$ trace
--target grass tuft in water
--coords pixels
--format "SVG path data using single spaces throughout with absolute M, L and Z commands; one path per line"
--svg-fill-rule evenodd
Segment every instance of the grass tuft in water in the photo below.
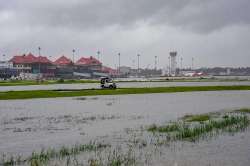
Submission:
M 241 114 L 229 114 L 224 116 L 223 117 L 223 118 L 208 120 L 197 123 L 196 124 L 197 120 L 193 121 L 187 121 L 183 120 L 179 122 L 167 124 L 168 125 L 158 126 L 154 125 L 149 127 L 147 131 L 153 132 L 157 132 L 164 133 L 168 134 L 168 139 L 173 141 L 176 140 L 182 140 L 189 139 L 193 140 L 198 139 L 202 136 L 208 134 L 212 132 L 218 133 L 223 131 L 232 132 L 236 132 L 242 130 L 244 130 L 250 123 L 248 116 Z
M 130 148 L 127 151 L 123 152 L 122 151 L 120 148 L 115 148 L 117 149 L 111 149 L 105 152 L 106 155 L 105 158 L 98 158 L 100 157 L 94 158 L 89 160 L 89 165 L 92 166 L 105 166 L 103 165 L 112 166 L 132 166 L 137 165 L 137 160 L 134 149 Z
M 170 132 L 177 131 L 181 129 L 181 125 L 177 122 L 174 122 L 167 125 L 163 126 L 158 126 L 154 124 L 149 127 L 148 130 L 149 131 L 154 132 L 158 131 L 156 132 Z
M 111 145 L 98 143 L 94 143 L 90 142 L 92 143 L 86 144 L 76 145 L 70 148 L 64 146 L 62 147 L 58 150 L 52 149 L 44 150 L 44 149 L 39 152 L 33 152 L 31 156 L 25 159 L 21 159 L 21 157 L 20 156 L 15 158 L 16 157 L 11 156 L 11 157 L 7 159 L 3 157 L 2 162 L 1 160 L 0 165 L 6 166 L 10 166 L 17 165 L 21 163 L 25 164 L 30 163 L 31 166 L 39 166 L 47 163 L 52 159 L 57 159 L 55 158 L 62 159 L 63 159 L 70 156 L 74 156 L 79 154 L 83 152 L 92 151 L 94 151 L 108 147 Z
M 186 115 L 183 117 L 183 121 L 184 120 L 188 122 L 200 122 L 207 121 L 211 118 L 209 114 L 202 114 L 198 115 Z

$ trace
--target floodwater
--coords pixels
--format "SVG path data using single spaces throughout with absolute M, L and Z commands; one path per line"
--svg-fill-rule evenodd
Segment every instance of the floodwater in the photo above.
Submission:
M 233 85 L 250 85 L 250 81 L 232 81 L 228 82 L 120 82 L 116 85 L 120 88 L 129 88 L 136 87 L 134 88 L 147 87 L 161 87 L 180 86 L 214 86 Z M 44 90 L 73 89 L 89 89 L 96 88 L 94 89 L 100 88 L 100 84 L 96 83 L 85 83 L 81 84 L 60 84 L 42 85 L 14 86 L 0 86 L 0 91 L 14 91 L 33 90 Z
M 4 153 L 11 155 L 15 155 L 19 154 L 26 155 L 30 154 L 35 150 L 52 147 L 54 148 L 73 145 L 80 143 L 87 143 L 91 140 L 103 139 L 112 142 L 120 142 L 124 137 L 119 141 L 120 135 L 126 135 L 126 130 L 139 128 L 153 124 L 161 124 L 167 121 L 174 120 L 187 114 L 194 114 L 230 110 L 237 108 L 247 107 L 250 108 L 250 91 L 212 91 L 208 92 L 194 92 L 178 93 L 131 95 L 103 96 L 45 99 L 17 100 L 0 101 L 0 155 Z M 244 166 L 249 164 L 250 160 L 250 131 L 238 133 L 233 136 L 223 135 L 217 138 L 206 141 L 201 141 L 197 143 L 185 143 L 176 145 L 174 149 L 170 150 L 163 146 L 163 153 L 151 161 L 160 165 L 212 165 L 227 165 L 231 166 L 240 165 Z

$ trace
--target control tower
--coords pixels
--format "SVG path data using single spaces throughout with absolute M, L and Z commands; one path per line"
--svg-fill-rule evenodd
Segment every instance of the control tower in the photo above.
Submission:
M 176 50 L 175 52 L 170 52 L 170 74 L 171 76 L 175 76 L 176 75 L 177 61 L 176 60 L 177 54 Z

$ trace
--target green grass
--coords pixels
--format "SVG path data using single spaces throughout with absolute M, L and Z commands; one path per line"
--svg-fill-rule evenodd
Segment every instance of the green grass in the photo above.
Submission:
M 203 91 L 211 91 L 232 90 L 250 90 L 250 86 L 200 86 L 186 87 L 182 86 L 184 87 L 163 87 L 141 88 L 121 88 L 114 90 L 105 89 L 73 90 L 44 90 L 22 91 L 16 91 L 0 92 L 0 100 L 19 99 L 43 98 L 67 97 L 82 96 L 86 96 L 107 95 L 112 95 L 133 94 L 138 94 L 159 93 L 169 93 L 182 92 Z
M 221 130 L 228 131 L 237 131 L 237 129 L 242 129 L 246 128 L 249 124 L 249 120 L 247 116 L 243 116 L 233 115 L 226 118 L 219 120 L 212 120 L 205 123 L 202 123 L 198 125 L 193 127 L 191 126 L 185 127 L 176 134 L 176 138 L 179 140 L 190 138 L 191 139 L 199 138 L 202 135 L 213 131 L 217 131 L 217 132 Z
M 211 118 L 209 114 L 202 114 L 198 115 L 186 115 L 183 117 L 183 121 L 184 120 L 188 122 L 200 122 L 207 121 Z
M 58 84 L 66 84 L 83 83 L 99 83 L 99 81 L 97 80 L 76 80 L 72 79 L 68 80 L 69 79 L 64 80 L 60 79 L 58 80 L 47 80 L 39 82 L 38 82 L 35 80 L 18 80 L 4 81 L 0 81 L 0 86 L 18 86 L 23 85 L 21 86 L 28 85 L 41 85 Z
M 172 132 L 180 130 L 181 128 L 180 129 L 181 125 L 177 122 L 173 122 L 175 123 L 171 123 L 167 125 L 163 126 L 158 126 L 155 124 L 151 125 L 148 129 L 148 131 L 155 132 Z
M 88 163 L 91 166 L 101 166 L 106 165 L 111 166 L 134 165 L 136 165 L 136 161 L 134 149 L 130 148 L 124 152 L 119 148 L 113 148 L 109 145 L 105 144 L 95 144 L 91 143 L 89 144 L 77 145 L 73 147 L 69 148 L 65 147 L 62 147 L 58 150 L 53 149 L 43 150 L 39 152 L 33 152 L 31 156 L 24 159 L 22 159 L 19 155 L 18 157 L 14 157 L 12 156 L 7 159 L 8 158 L 4 158 L 1 162 L 0 160 L 0 165 L 7 166 L 22 165 L 41 166 L 50 165 L 52 164 L 49 162 L 57 161 L 61 161 L 65 160 L 67 164 L 65 165 L 75 165 L 75 161 L 76 162 L 78 163 L 77 158 L 78 160 L 77 155 L 81 155 L 82 152 L 88 152 L 92 151 L 96 154 L 93 158 L 89 158 Z M 105 159 L 100 156 L 102 151 L 105 155 Z M 79 164 L 81 165 L 85 165 L 86 163 L 84 164 Z M 55 163 L 51 165 L 56 165 Z
M 22 158 L 21 156 L 15 157 L 11 156 L 10 158 L 3 158 L 1 162 L 0 160 L 0 165 L 6 166 L 10 166 L 24 164 L 30 163 L 30 165 L 43 165 L 43 164 L 48 162 L 53 159 L 59 158 L 60 159 L 64 159 L 64 158 L 77 155 L 83 152 L 91 151 L 95 151 L 99 149 L 103 149 L 111 146 L 107 144 L 93 143 L 92 142 L 88 144 L 79 144 L 69 148 L 70 147 L 61 147 L 60 149 L 56 150 L 54 149 L 42 150 L 39 152 L 33 152 L 31 156 L 26 158 Z
M 229 113 L 231 114 L 217 115 L 219 116 L 213 119 L 209 118 L 206 116 L 201 115 L 193 116 L 195 120 L 187 120 L 183 117 L 181 121 L 168 123 L 167 125 L 158 126 L 154 124 L 153 126 L 148 127 L 147 131 L 155 133 L 157 132 L 162 133 L 166 133 L 168 137 L 166 137 L 169 141 L 182 140 L 189 139 L 194 140 L 198 139 L 202 136 L 210 133 L 213 132 L 218 134 L 222 131 L 232 132 L 236 132 L 240 130 L 242 130 L 249 126 L 250 122 L 250 121 L 247 115 L 240 113 Z M 198 122 L 197 121 L 201 123 L 195 123 L 193 122 Z
M 124 148 L 120 147 L 115 148 L 108 144 L 106 144 L 91 142 L 88 144 L 78 144 L 74 146 L 70 147 L 63 146 L 62 148 L 54 149 L 42 150 L 38 152 L 33 152 L 30 156 L 23 158 L 19 156 L 14 157 L 14 156 L 7 157 L 3 155 L 2 160 L 0 160 L 0 165 L 6 166 L 23 165 L 39 166 L 48 165 L 60 165 L 63 163 L 68 163 L 65 165 L 80 165 L 101 166 L 106 165 L 111 166 L 134 165 L 141 165 L 140 162 L 142 158 L 136 154 L 137 150 L 135 145 L 129 144 L 126 140 L 125 142 L 128 146 Z M 248 114 L 243 113 L 237 111 L 248 109 L 247 108 L 226 112 L 221 113 L 217 112 L 213 113 L 203 114 L 188 116 L 188 118 L 193 117 L 202 117 L 206 115 L 210 115 L 208 120 L 202 120 L 206 118 L 197 118 L 200 120 L 189 121 L 184 118 L 185 116 L 174 122 L 171 122 L 161 126 L 153 125 L 148 128 L 147 131 L 156 133 L 156 131 L 160 133 L 163 139 L 166 139 L 166 141 L 195 141 L 202 138 L 207 139 L 207 137 L 213 136 L 227 132 L 232 133 L 245 130 L 249 126 L 250 122 Z M 86 161 L 80 160 L 83 152 L 91 152 L 94 154 L 89 156 Z M 155 143 L 153 139 L 150 140 L 150 144 L 155 146 L 162 145 L 161 141 L 156 135 L 155 139 L 156 138 L 159 144 Z M 136 137 L 133 136 L 136 142 L 138 142 Z M 146 152 L 149 149 L 141 149 Z M 146 142 L 145 147 L 148 145 Z
M 137 158 L 135 157 L 135 153 L 134 148 L 133 150 L 131 146 L 127 151 L 123 152 L 118 148 L 114 149 L 110 149 L 110 150 L 105 152 L 106 154 L 105 160 L 104 158 L 96 157 L 93 159 L 89 160 L 89 165 L 92 166 L 133 166 L 138 165 L 137 162 Z
M 250 113 L 250 108 L 243 108 L 235 110 L 235 112 L 248 113 Z
M 0 86 L 18 86 L 23 85 L 21 86 L 30 85 L 40 85 L 59 84 L 65 84 L 84 83 L 99 83 L 99 80 L 89 79 L 84 80 L 72 79 L 68 79 L 62 80 L 64 79 L 59 79 L 57 80 L 45 80 L 38 82 L 35 80 L 14 80 L 0 81 Z M 221 82 L 240 81 L 250 81 L 248 80 L 230 79 L 209 78 L 175 78 L 169 77 L 168 79 L 144 80 L 126 80 L 116 81 L 119 82 Z

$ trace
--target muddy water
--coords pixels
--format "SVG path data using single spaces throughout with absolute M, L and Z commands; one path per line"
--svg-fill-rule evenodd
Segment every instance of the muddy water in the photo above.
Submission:
M 134 87 L 138 88 L 143 87 L 160 87 L 179 86 L 213 86 L 232 85 L 250 85 L 250 81 L 231 81 L 229 82 L 123 82 L 117 83 L 117 86 L 121 88 L 130 88 Z M 19 86 L 0 86 L 0 91 L 13 91 L 32 90 L 46 90 L 65 89 L 85 89 L 100 88 L 100 84 L 96 83 L 85 83 L 83 84 L 61 84 L 43 85 L 39 85 Z
M 116 141 L 119 136 L 125 133 L 128 128 L 137 128 L 155 123 L 160 124 L 170 120 L 173 120 L 186 114 L 204 113 L 208 112 L 229 110 L 242 107 L 250 107 L 250 91 L 225 91 L 221 92 L 200 92 L 161 94 L 132 95 L 110 96 L 84 97 L 45 99 L 19 100 L 0 101 L 0 153 L 17 154 L 29 155 L 32 151 L 50 147 L 60 147 L 64 145 L 73 145 L 77 143 L 86 143 L 92 140 L 103 138 L 112 141 Z M 210 163 L 213 165 L 245 165 L 249 163 L 250 145 L 249 132 L 237 134 L 235 136 L 223 136 L 214 140 L 200 142 L 197 144 L 189 144 L 171 151 L 165 151 L 163 155 L 159 157 L 159 164 L 167 162 L 174 164 L 176 162 L 181 165 L 207 165 Z M 239 163 L 231 162 L 228 161 L 239 161 Z

